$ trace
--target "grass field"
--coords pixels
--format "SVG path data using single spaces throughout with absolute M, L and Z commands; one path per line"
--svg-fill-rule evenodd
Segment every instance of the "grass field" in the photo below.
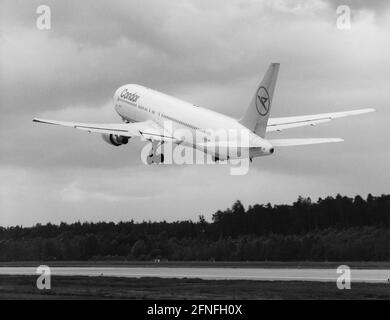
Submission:
M 78 277 L 52 276 L 52 290 L 40 291 L 35 286 L 36 276 L 0 276 L 0 299 L 390 299 L 390 284 L 370 284 L 352 283 L 351 290 L 338 290 L 335 283 L 307 282 L 296 282 L 229 280 L 172 279 L 152 278 L 143 278 L 139 279 L 133 278 L 85 277 Z
M 53 267 L 154 267 L 209 267 L 213 267 L 246 268 L 244 267 L 253 268 L 336 268 L 341 265 L 347 265 L 351 268 L 358 269 L 390 269 L 390 261 L 386 262 L 348 262 L 344 261 L 338 262 L 314 262 L 310 261 L 290 262 L 266 261 L 244 262 L 218 261 L 214 262 L 206 261 L 162 261 L 158 263 L 151 261 L 27 261 L 23 262 L 0 262 L 0 267 L 36 267 L 40 265 L 47 265 Z

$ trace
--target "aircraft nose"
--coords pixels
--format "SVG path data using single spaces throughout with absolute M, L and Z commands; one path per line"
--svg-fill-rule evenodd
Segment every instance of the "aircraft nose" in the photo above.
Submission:
M 127 86 L 122 86 L 118 88 L 115 92 L 113 97 L 114 101 L 116 101 L 126 87 Z

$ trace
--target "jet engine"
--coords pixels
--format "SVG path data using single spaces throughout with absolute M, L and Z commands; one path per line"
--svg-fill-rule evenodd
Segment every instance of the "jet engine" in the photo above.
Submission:
M 102 137 L 104 141 L 110 144 L 115 146 L 119 146 L 125 144 L 127 144 L 130 138 L 128 137 L 118 135 L 110 134 L 102 134 Z

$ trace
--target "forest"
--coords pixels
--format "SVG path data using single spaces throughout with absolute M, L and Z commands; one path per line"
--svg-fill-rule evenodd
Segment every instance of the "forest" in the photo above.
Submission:
M 148 221 L 136 222 L 132 220 L 115 223 L 111 222 L 83 222 L 37 225 L 30 227 L 17 226 L 7 227 L 0 227 L 0 261 L 77 260 L 151 260 L 158 259 L 165 261 L 390 261 L 390 195 L 373 196 L 369 194 L 366 199 L 359 196 L 352 198 L 339 195 L 318 200 L 314 202 L 309 198 L 299 197 L 293 204 L 285 205 L 257 204 L 245 209 L 240 201 L 236 201 L 231 208 L 215 212 L 210 222 L 201 214 L 196 222 L 190 220 L 170 222 L 164 221 L 154 222 Z

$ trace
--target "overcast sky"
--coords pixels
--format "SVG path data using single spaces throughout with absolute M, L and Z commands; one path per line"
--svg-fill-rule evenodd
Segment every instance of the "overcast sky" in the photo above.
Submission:
M 202 213 L 209 219 L 216 210 L 228 208 L 238 198 L 246 205 L 258 203 L 291 203 L 300 195 L 315 199 L 339 193 L 351 196 L 390 193 L 390 171 L 389 123 L 390 115 L 390 3 L 386 1 L 303 1 L 252 1 L 248 0 L 186 1 L 109 1 L 97 0 L 31 1 L 0 0 L 0 225 L 29 225 L 38 223 L 67 221 L 174 220 L 195 219 Z M 281 68 L 270 116 L 300 115 L 372 107 L 378 109 L 375 114 L 336 120 L 331 123 L 270 134 L 271 138 L 316 137 L 343 137 L 344 143 L 279 149 L 273 156 L 255 159 L 248 174 L 244 176 L 231 176 L 228 166 L 146 166 L 141 163 L 140 152 L 144 143 L 132 140 L 127 146 L 116 148 L 103 142 L 100 136 L 69 129 L 32 124 L 31 119 L 36 116 L 65 120 L 101 122 L 121 122 L 112 105 L 112 95 L 119 86 L 128 83 L 138 83 L 235 117 L 241 116 L 270 62 L 281 62 Z M 52 16 L 52 30 L 44 31 L 36 29 L 36 8 L 41 4 L 50 5 Z M 339 30 L 336 26 L 338 4 L 349 4 L 352 9 L 352 30 Z

